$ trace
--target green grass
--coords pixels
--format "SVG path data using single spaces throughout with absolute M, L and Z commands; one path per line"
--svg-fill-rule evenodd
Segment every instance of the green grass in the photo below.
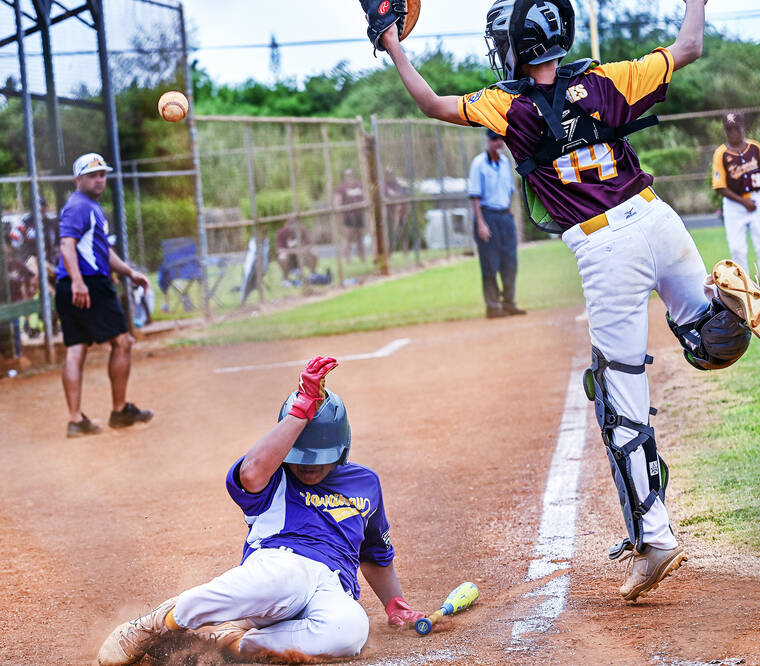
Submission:
M 342 293 L 332 298 L 264 316 L 229 321 L 202 329 L 196 337 L 180 340 L 181 345 L 216 345 L 374 330 L 397 326 L 484 316 L 478 260 L 467 257 L 395 279 L 376 283 Z M 684 464 L 681 473 L 691 475 L 692 487 L 686 494 L 694 506 L 711 508 L 694 512 L 681 524 L 691 526 L 697 536 L 708 534 L 740 543 L 751 549 L 760 549 L 760 347 L 756 340 L 740 363 L 725 371 L 709 374 L 707 380 L 716 384 L 716 391 L 708 391 L 700 408 L 722 414 L 718 422 L 695 436 L 698 443 L 695 453 Z M 558 239 L 524 247 L 520 250 L 517 289 L 517 303 L 532 310 L 556 308 L 582 304 L 580 281 L 572 255 Z M 694 230 L 693 235 L 709 271 L 716 261 L 729 256 L 723 228 Z M 355 262 L 352 271 L 370 269 Z
M 438 321 L 463 319 L 483 316 L 484 312 L 479 266 L 477 258 L 466 258 L 395 279 L 364 286 L 323 301 L 260 317 L 229 321 L 208 327 L 199 338 L 185 339 L 179 344 L 227 344 L 241 342 L 316 336 L 372 330 Z M 517 286 L 517 300 L 520 305 L 534 310 L 582 304 L 582 295 L 574 259 L 561 241 L 548 241 L 523 248 L 520 252 Z
M 722 415 L 719 421 L 697 436 L 701 445 L 685 467 L 691 471 L 693 484 L 688 494 L 689 501 L 695 506 L 709 508 L 696 511 L 680 523 L 693 527 L 697 536 L 710 535 L 723 536 L 734 542 L 756 550 L 760 549 L 760 346 L 755 339 L 749 350 L 739 363 L 724 371 L 709 375 L 708 381 L 716 385 L 718 398 L 701 408 L 719 411 Z

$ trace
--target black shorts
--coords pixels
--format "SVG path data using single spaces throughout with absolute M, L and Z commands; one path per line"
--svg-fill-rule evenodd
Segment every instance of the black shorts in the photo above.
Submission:
M 102 343 L 128 331 L 125 315 L 110 278 L 103 276 L 85 276 L 84 280 L 89 290 L 90 302 L 90 309 L 75 307 L 72 302 L 71 279 L 67 277 L 59 280 L 56 285 L 56 309 L 60 320 L 65 346 L 69 347 L 80 344 Z

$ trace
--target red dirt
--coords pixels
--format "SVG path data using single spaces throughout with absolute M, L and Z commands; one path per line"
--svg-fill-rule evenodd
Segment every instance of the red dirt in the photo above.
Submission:
M 541 583 L 524 583 L 536 533 L 547 470 L 556 442 L 572 358 L 590 356 L 585 325 L 574 322 L 577 308 L 498 320 L 456 322 L 310 340 L 249 344 L 226 348 L 136 353 L 130 392 L 134 400 L 158 412 L 151 424 L 77 440 L 64 439 L 66 416 L 59 376 L 52 372 L 2 381 L 0 452 L 0 546 L 3 598 L 0 608 L 0 664 L 93 664 L 100 644 L 117 623 L 238 563 L 245 528 L 240 512 L 225 494 L 224 477 L 229 464 L 274 422 L 282 399 L 298 381 L 296 367 L 214 375 L 216 367 L 294 360 L 320 353 L 341 356 L 375 350 L 399 336 L 413 341 L 388 358 L 343 363 L 329 378 L 329 385 L 346 400 L 353 430 L 352 458 L 379 472 L 397 551 L 396 567 L 411 606 L 432 612 L 452 588 L 467 579 L 479 584 L 482 599 L 469 611 L 444 622 L 428 638 L 388 627 L 380 604 L 365 584 L 362 598 L 373 627 L 359 664 L 635 663 L 678 664 L 683 660 L 737 658 L 760 664 L 760 587 L 757 574 L 712 560 L 709 565 L 691 561 L 644 603 L 626 605 L 617 594 L 623 569 L 606 563 L 606 548 L 622 534 L 622 522 L 598 432 L 590 416 L 587 459 L 568 606 L 550 632 L 533 638 L 525 650 L 509 651 L 512 622 L 521 617 L 520 596 Z M 89 359 L 85 379 L 85 410 L 91 417 L 106 421 L 110 400 L 102 350 Z M 659 305 L 653 305 L 651 353 L 676 353 Z M 666 377 L 656 360 L 652 374 L 655 384 Z M 691 378 L 695 372 L 682 363 L 675 371 Z

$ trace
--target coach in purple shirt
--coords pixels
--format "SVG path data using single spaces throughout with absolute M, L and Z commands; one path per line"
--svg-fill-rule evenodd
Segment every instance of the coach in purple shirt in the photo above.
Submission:
M 99 154 L 90 153 L 81 156 L 75 161 L 73 169 L 77 189 L 68 199 L 60 214 L 60 256 L 57 268 L 56 308 L 61 324 L 66 352 L 62 375 L 65 395 L 69 411 L 68 438 L 99 433 L 102 428 L 88 419 L 81 411 L 82 377 L 88 346 L 94 343 L 110 342 L 111 348 L 108 369 L 113 405 L 108 425 L 119 428 L 151 420 L 153 411 L 142 410 L 125 400 L 131 362 L 130 355 L 133 339 L 129 333 L 124 313 L 110 278 L 111 270 L 144 287 L 150 286 L 147 277 L 131 268 L 118 257 L 108 244 L 108 223 L 104 212 L 97 201 L 106 188 L 106 173 L 112 170 Z

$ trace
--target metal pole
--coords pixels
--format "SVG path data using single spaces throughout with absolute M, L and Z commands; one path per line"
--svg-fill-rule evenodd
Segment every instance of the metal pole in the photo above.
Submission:
M 27 77 L 25 55 L 23 41 L 22 15 L 20 5 L 21 0 L 15 0 L 14 4 L 19 65 L 20 72 L 28 170 L 31 180 L 30 184 L 31 196 L 31 212 L 36 234 L 36 244 L 38 268 L 47 360 L 51 363 L 55 362 L 55 352 L 53 338 L 51 300 L 47 285 L 46 257 L 44 242 L 44 235 L 40 207 L 40 196 L 36 161 L 32 103 Z
M 256 282 L 260 303 L 264 304 L 265 298 L 263 287 L 263 248 L 258 220 L 255 175 L 253 156 L 253 144 L 250 123 L 245 123 L 244 127 L 246 154 L 246 162 L 248 177 L 249 196 L 254 235 L 256 242 L 256 249 L 257 255 L 255 259 Z
M 390 275 L 389 264 L 389 242 L 388 213 L 385 198 L 385 180 L 381 158 L 377 117 L 373 114 L 371 118 L 372 136 L 372 147 L 374 154 L 374 166 L 376 173 L 374 178 L 376 194 L 373 198 L 375 202 L 375 210 L 379 223 L 376 230 L 377 245 L 378 249 L 377 258 L 381 274 Z
M 465 128 L 460 126 L 459 138 L 460 136 L 460 149 L 462 161 L 462 171 L 465 182 L 469 185 L 468 178 L 469 180 L 469 162 L 467 152 L 465 136 Z M 476 246 L 474 236 L 470 233 L 470 247 L 474 250 Z
M 195 202 L 197 214 L 197 222 L 198 236 L 201 264 L 201 278 L 204 307 L 204 315 L 207 320 L 211 318 L 207 265 L 208 259 L 208 244 L 205 225 L 205 217 L 202 187 L 201 168 L 194 108 L 193 83 L 187 53 L 187 42 L 183 4 L 178 3 L 178 14 L 181 39 L 182 63 L 185 80 L 185 94 L 189 103 L 187 118 L 189 133 L 190 148 L 192 156 Z
M 57 160 L 56 167 L 65 167 L 65 157 L 64 144 L 56 90 L 50 35 L 50 29 L 49 3 L 42 3 L 38 0 L 35 0 L 40 31 L 46 85 L 48 121 L 51 145 L 55 146 L 55 153 Z
M 451 255 L 447 213 L 448 213 L 448 206 L 445 200 L 445 169 L 443 161 L 443 148 L 441 132 L 441 128 L 438 124 L 435 129 L 436 139 L 436 159 L 440 186 L 442 198 L 441 201 L 441 208 L 443 215 L 443 224 L 444 240 L 446 248 L 446 255 L 448 259 Z
M 417 203 L 414 196 L 415 184 L 415 174 L 414 165 L 413 146 L 411 130 L 411 123 L 406 123 L 404 127 L 405 135 L 405 152 L 407 175 L 409 183 L 409 194 L 412 199 L 410 208 L 412 221 L 413 239 L 413 243 L 416 265 L 421 266 L 420 253 L 420 247 L 419 228 L 417 214 Z
M 0 239 L 0 304 L 11 303 L 10 292 L 10 285 L 8 279 L 6 248 L 6 244 L 4 239 Z M 6 322 L 0 321 L 0 352 L 7 358 L 15 356 L 14 331 L 14 321 Z M 2 202 L 0 198 L 0 215 L 2 212 Z
M 146 270 L 147 266 L 145 256 L 145 245 L 143 223 L 141 209 L 141 195 L 139 183 L 139 179 L 137 176 L 137 167 L 136 160 L 131 160 L 131 167 L 134 198 L 136 224 L 138 240 L 138 253 L 140 266 L 142 270 Z
M 593 60 L 601 61 L 597 18 L 596 0 L 588 0 L 589 22 L 590 40 Z
M 321 127 L 326 174 L 326 187 L 330 204 L 330 217 L 331 235 L 336 254 L 338 281 L 340 286 L 344 287 L 344 280 L 342 250 L 343 246 L 342 239 L 339 229 L 334 208 L 334 185 L 332 171 L 332 164 L 329 140 L 329 132 L 327 123 L 323 123 Z
M 118 124 L 108 56 L 103 0 L 91 0 L 90 4 L 96 29 L 102 88 L 102 97 L 105 113 L 107 136 L 112 166 L 114 170 L 114 180 L 113 217 L 117 234 L 117 250 L 124 263 L 129 263 L 129 259 L 123 178 L 118 131 Z M 131 282 L 127 276 L 123 277 L 127 321 L 130 332 L 134 333 L 134 321 L 133 304 L 131 296 Z
M 301 232 L 300 221 L 298 215 L 299 211 L 299 207 L 297 187 L 297 179 L 295 159 L 295 148 L 293 139 L 292 124 L 289 121 L 285 124 L 288 155 L 290 180 L 292 193 L 292 204 L 294 213 L 296 220 L 296 231 L 297 253 L 299 260 L 299 268 L 301 280 L 301 292 L 307 294 L 307 284 L 304 278 L 302 255 L 303 240 Z

